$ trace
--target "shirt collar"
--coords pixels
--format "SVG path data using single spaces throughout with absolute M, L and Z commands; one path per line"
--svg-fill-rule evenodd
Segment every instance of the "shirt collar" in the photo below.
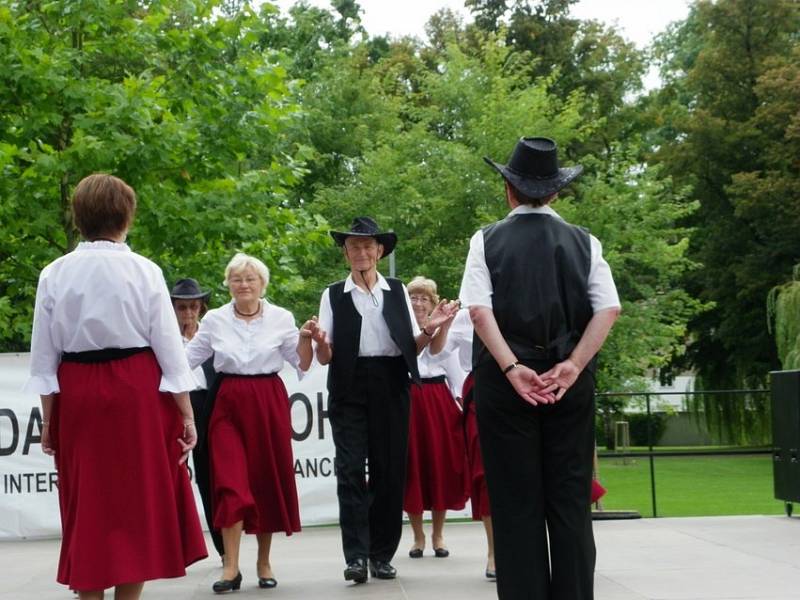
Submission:
M 114 242 L 103 240 L 96 241 L 82 241 L 74 248 L 81 251 L 86 250 L 114 250 L 130 252 L 131 250 L 127 244 L 123 242 Z
M 555 217 L 563 220 L 553 208 L 552 209 L 549 204 L 543 206 L 535 207 L 528 205 L 519 205 L 510 212 L 508 216 L 520 214 L 543 214 Z
M 351 273 L 345 281 L 343 292 L 348 293 L 355 289 L 359 290 L 362 293 L 367 293 L 357 286 L 354 281 Z M 383 276 L 379 273 L 377 273 L 377 280 L 376 284 L 380 289 L 385 290 L 389 290 L 391 289 L 388 283 Z
M 230 301 L 227 305 L 228 311 L 229 316 L 234 319 L 234 322 L 246 322 L 242 320 L 244 319 L 239 319 L 236 314 L 234 309 L 235 301 L 232 297 Z M 257 317 L 251 320 L 250 322 L 256 321 L 264 317 L 265 314 L 269 308 L 269 303 L 263 296 L 260 300 L 261 308 L 261 314 Z

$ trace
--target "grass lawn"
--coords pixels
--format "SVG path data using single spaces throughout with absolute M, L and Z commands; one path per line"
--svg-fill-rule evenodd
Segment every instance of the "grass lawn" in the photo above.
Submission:
M 735 456 L 659 457 L 654 458 L 657 511 L 659 517 L 765 514 L 784 514 L 784 502 L 774 500 L 771 455 L 739 455 Z M 602 500 L 603 508 L 609 510 L 636 510 L 644 517 L 652 517 L 652 509 L 649 461 L 647 457 L 627 459 L 628 464 L 623 464 L 622 458 L 611 457 L 599 459 L 599 479 L 609 492 Z

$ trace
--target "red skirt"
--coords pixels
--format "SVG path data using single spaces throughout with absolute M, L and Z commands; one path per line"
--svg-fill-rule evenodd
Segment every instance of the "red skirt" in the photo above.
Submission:
M 462 414 L 445 383 L 425 383 L 411 386 L 411 405 L 409 425 L 409 443 L 406 484 L 403 510 L 411 514 L 420 514 L 425 510 L 458 510 L 464 508 L 468 495 L 468 474 L 462 424 Z
M 226 375 L 217 394 L 209 425 L 208 439 L 211 462 L 212 499 L 215 528 L 229 528 L 241 520 L 246 533 L 260 533 L 284 531 L 288 535 L 300 531 L 298 499 L 295 480 L 289 400 L 284 384 L 279 376 L 261 377 L 241 377 Z
M 470 476 L 470 494 L 473 520 L 480 520 L 491 515 L 484 469 L 479 441 L 478 428 L 474 402 L 472 396 L 472 390 L 474 383 L 474 377 L 471 372 L 463 384 L 462 398 L 464 398 L 465 426 Z
M 151 350 L 118 360 L 89 364 L 63 362 L 58 369 L 60 392 L 54 401 L 51 422 L 59 481 L 59 499 L 63 534 L 57 581 L 76 590 L 99 590 L 117 585 L 185 575 L 185 567 L 208 556 L 186 466 L 177 464 L 182 453 L 178 441 L 183 429 L 181 415 L 171 395 L 158 393 L 161 370 Z

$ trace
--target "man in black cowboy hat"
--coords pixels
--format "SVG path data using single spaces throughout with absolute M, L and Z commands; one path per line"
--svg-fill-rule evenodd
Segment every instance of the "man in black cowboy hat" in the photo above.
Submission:
M 567 223 L 549 206 L 560 190 L 579 175 L 582 167 L 559 168 L 555 141 L 534 136 L 519 141 L 507 166 L 485 159 L 504 177 L 509 216 L 478 231 L 472 238 L 460 295 L 462 302 L 469 307 L 476 333 L 473 350 L 474 392 L 495 536 L 498 597 L 505 599 L 587 600 L 592 598 L 595 551 L 591 520 L 590 499 L 594 437 L 594 360 L 619 313 L 620 305 L 609 267 L 603 259 L 600 242 L 583 229 Z
M 330 365 L 328 375 L 329 404 L 328 413 L 336 449 L 335 463 L 344 555 L 347 566 L 344 572 L 345 580 L 365 583 L 369 572 L 374 578 L 391 579 L 397 575 L 391 562 L 401 538 L 403 497 L 406 472 L 409 408 L 409 377 L 418 383 L 417 354 L 431 342 L 434 354 L 444 345 L 444 336 L 436 336 L 439 326 L 453 318 L 456 311 L 455 304 L 440 303 L 433 312 L 427 324 L 420 329 L 415 320 L 408 293 L 400 280 L 383 277 L 377 270 L 378 261 L 392 252 L 398 238 L 393 232 L 381 232 L 375 221 L 367 217 L 356 217 L 348 232 L 330 231 L 331 235 L 342 251 L 350 267 L 350 276 L 331 285 L 322 294 L 319 318 L 313 331 L 318 362 Z M 366 460 L 369 466 L 368 481 L 366 475 Z
M 195 370 L 195 376 L 202 387 L 189 393 L 195 417 L 195 423 L 198 434 L 198 442 L 192 452 L 194 471 L 194 478 L 199 490 L 207 523 L 215 548 L 221 557 L 225 553 L 220 531 L 213 528 L 213 517 L 211 504 L 210 471 L 208 449 L 206 438 L 210 413 L 211 391 L 216 375 L 214 370 L 212 357 Z M 202 290 L 194 278 L 184 278 L 176 281 L 170 293 L 172 303 L 185 345 L 193 338 L 199 328 L 199 321 L 208 309 L 208 301 L 212 292 Z

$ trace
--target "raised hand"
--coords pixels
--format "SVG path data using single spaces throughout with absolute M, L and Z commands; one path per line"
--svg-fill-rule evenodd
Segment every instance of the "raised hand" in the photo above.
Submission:
M 460 303 L 457 301 L 449 301 L 443 298 L 436 306 L 430 314 L 427 321 L 426 326 L 432 329 L 435 329 L 452 320 L 456 315 L 460 307 Z
M 300 329 L 300 336 L 311 338 L 314 342 L 319 343 L 324 342 L 326 338 L 326 333 L 319 325 L 318 318 L 315 314 L 311 319 L 307 320 Z

